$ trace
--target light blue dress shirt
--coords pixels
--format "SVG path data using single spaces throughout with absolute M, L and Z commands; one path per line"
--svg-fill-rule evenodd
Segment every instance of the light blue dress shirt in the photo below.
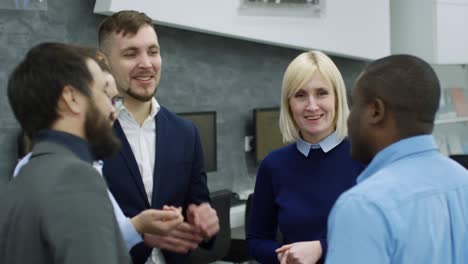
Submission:
M 437 263 L 464 264 L 468 263 L 468 171 L 454 161 L 440 154 L 432 136 L 424 135 L 400 140 L 379 152 L 358 178 L 358 185 L 343 194 L 336 203 L 328 220 L 328 252 L 326 264 L 344 263 L 375 264 L 395 263 L 402 264 Z
M 121 209 L 111 192 L 107 188 L 109 198 L 111 201 L 114 209 L 114 213 L 119 226 L 119 228 L 125 241 L 127 247 L 129 251 L 135 245 L 143 241 L 141 236 L 137 232 L 131 222 L 129 218 L 124 215 Z M 14 170 L 13 177 L 17 176 L 22 167 L 26 165 L 31 157 L 32 153 L 30 152 L 21 159 L 16 166 Z M 98 171 L 101 176 L 102 174 L 102 165 L 103 167 L 102 161 L 97 161 L 92 164 Z

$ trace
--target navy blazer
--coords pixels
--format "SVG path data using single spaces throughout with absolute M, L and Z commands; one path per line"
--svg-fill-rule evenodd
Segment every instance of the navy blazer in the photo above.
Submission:
M 122 146 L 119 152 L 110 158 L 104 161 L 103 174 L 112 193 L 126 216 L 132 217 L 149 208 L 161 209 L 163 205 L 182 207 L 184 213 L 189 204 L 199 204 L 203 202 L 209 202 L 209 193 L 208 189 L 202 149 L 197 127 L 191 122 L 176 115 L 165 108 L 161 107 L 155 118 L 156 126 L 156 152 L 153 183 L 153 194 L 152 201 L 150 206 L 139 170 L 134 156 L 120 124 L 117 120 L 114 124 L 114 131 L 121 141 Z M 152 250 L 141 242 L 132 248 L 131 253 L 134 264 L 145 263 Z M 177 263 L 184 263 L 188 261 L 188 255 L 178 254 L 163 250 L 164 257 L 168 264 Z

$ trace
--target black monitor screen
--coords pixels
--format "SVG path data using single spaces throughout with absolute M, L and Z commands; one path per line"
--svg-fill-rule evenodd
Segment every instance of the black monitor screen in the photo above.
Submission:
M 216 129 L 216 111 L 209 111 L 207 112 L 199 112 L 181 113 L 177 114 L 183 118 L 184 118 L 193 122 L 197 126 L 201 140 L 204 155 L 205 163 L 205 168 L 207 172 L 213 171 L 217 171 L 217 149 L 216 140 L 217 136 Z
M 255 137 L 254 139 L 255 143 L 255 153 L 256 161 L 258 162 L 262 161 L 267 154 L 273 150 L 277 149 L 285 145 L 282 140 L 282 136 L 279 127 L 279 118 L 280 108 L 259 108 L 254 110 L 254 115 Z
M 449 157 L 456 161 L 467 169 L 468 169 L 468 155 L 464 155 L 460 154 L 462 155 L 452 155 Z

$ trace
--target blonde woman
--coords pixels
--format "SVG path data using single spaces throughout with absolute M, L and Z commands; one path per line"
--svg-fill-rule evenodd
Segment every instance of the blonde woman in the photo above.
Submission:
M 364 167 L 350 158 L 350 146 L 346 137 L 347 133 L 346 122 L 349 113 L 344 82 L 340 72 L 330 58 L 318 51 L 309 51 L 301 54 L 292 61 L 285 72 L 283 80 L 280 118 L 279 123 L 284 141 L 292 143 L 270 153 L 262 162 L 258 170 L 248 233 L 249 250 L 252 257 L 262 263 L 323 263 L 327 248 L 327 217 L 334 203 L 340 194 L 354 185 L 357 176 Z M 276 240 L 278 228 L 283 238 L 282 244 Z

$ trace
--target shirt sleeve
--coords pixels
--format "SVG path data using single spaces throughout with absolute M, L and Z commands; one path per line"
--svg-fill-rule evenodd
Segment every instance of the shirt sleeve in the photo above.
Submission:
M 130 251 L 131 248 L 137 244 L 143 241 L 141 236 L 140 235 L 136 230 L 132 224 L 129 218 L 124 215 L 121 209 L 111 192 L 108 189 L 108 194 L 111 201 L 119 228 L 122 233 L 124 240 L 128 250 Z
M 26 165 L 29 161 L 32 154 L 32 152 L 30 152 L 20 160 L 17 164 L 14 170 L 13 177 L 16 177 L 19 173 L 22 167 Z
M 126 217 L 123 212 L 112 193 L 107 188 L 109 198 L 113 206 L 114 212 L 118 225 L 123 237 L 128 250 L 130 251 L 132 247 L 139 243 L 143 241 L 142 238 L 131 223 L 130 218 Z M 95 161 L 93 167 L 98 171 L 100 175 L 103 175 L 102 171 L 103 163 L 102 161 Z
M 345 263 L 351 264 L 374 263 L 385 264 L 390 262 L 391 251 L 390 230 L 387 217 L 378 205 L 359 195 L 350 195 L 344 194 L 337 202 L 333 208 L 328 221 L 328 250 L 326 260 L 326 264 Z
M 277 256 L 275 250 L 281 246 L 276 240 L 277 230 L 277 208 L 274 202 L 275 200 L 272 185 L 271 173 L 267 167 L 265 159 L 260 166 L 258 172 L 255 187 L 252 208 L 249 214 L 250 214 L 248 224 L 248 232 L 247 236 L 249 252 L 252 257 L 261 263 L 278 263 Z

